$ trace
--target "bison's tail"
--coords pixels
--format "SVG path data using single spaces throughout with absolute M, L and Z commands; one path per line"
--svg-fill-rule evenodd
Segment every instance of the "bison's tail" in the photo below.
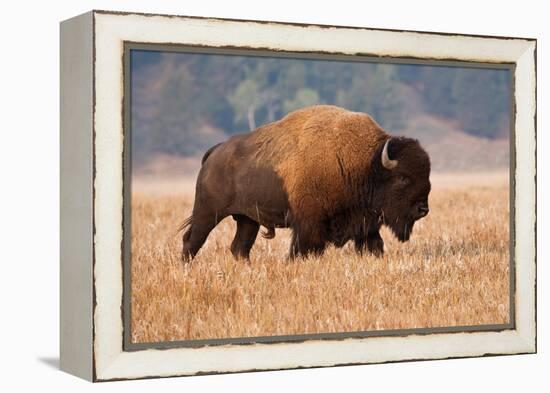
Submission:
M 182 232 L 185 228 L 191 225 L 193 220 L 193 216 L 191 216 L 186 219 L 185 219 L 183 223 L 178 227 L 177 232 L 178 233 Z
M 266 239 L 273 239 L 275 236 L 275 228 L 273 227 L 266 227 L 266 230 L 261 232 L 262 237 Z

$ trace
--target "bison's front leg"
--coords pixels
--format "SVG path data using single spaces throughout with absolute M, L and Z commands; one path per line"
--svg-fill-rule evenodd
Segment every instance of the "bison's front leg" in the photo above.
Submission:
M 365 251 L 367 247 L 367 241 L 366 237 L 364 233 L 355 236 L 353 239 L 356 252 L 362 255 Z
M 231 252 L 235 258 L 242 258 L 249 259 L 249 253 L 256 239 L 259 228 L 259 224 L 255 221 L 243 215 L 234 215 L 233 217 L 237 222 L 237 230 L 233 241 L 231 245 Z
M 306 230 L 294 228 L 292 234 L 291 246 L 289 255 L 291 259 L 298 256 L 319 255 L 323 253 L 326 247 L 326 241 L 322 235 L 319 227 L 313 227 Z
M 378 231 L 374 232 L 369 232 L 367 235 L 367 240 L 366 238 L 367 246 L 368 250 L 374 255 L 379 257 L 383 255 L 384 251 L 384 242 Z

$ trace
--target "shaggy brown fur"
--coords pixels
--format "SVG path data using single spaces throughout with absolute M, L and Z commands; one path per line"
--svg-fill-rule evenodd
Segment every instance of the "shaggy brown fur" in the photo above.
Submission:
M 392 138 L 388 148 L 391 159 L 400 162 L 395 169 L 389 170 L 383 166 L 380 159 L 383 147 L 390 137 L 369 115 L 350 111 L 333 106 L 320 105 L 297 110 L 280 120 L 260 127 L 251 133 L 234 136 L 226 142 L 211 148 L 205 155 L 197 182 L 195 202 L 192 218 L 186 223 L 191 227 L 184 235 L 183 256 L 185 260 L 193 256 L 203 244 L 211 229 L 223 218 L 231 214 L 237 222 L 237 232 L 231 247 L 234 256 L 247 258 L 261 224 L 269 229 L 263 236 L 270 238 L 275 235 L 275 227 L 290 227 L 294 230 L 290 255 L 321 253 L 330 241 L 339 247 L 353 239 L 359 252 L 366 247 L 379 256 L 383 251 L 383 241 L 378 231 L 382 224 L 389 225 L 401 241 L 408 240 L 415 220 L 427 214 L 427 198 L 429 191 L 429 158 L 417 141 L 406 138 Z

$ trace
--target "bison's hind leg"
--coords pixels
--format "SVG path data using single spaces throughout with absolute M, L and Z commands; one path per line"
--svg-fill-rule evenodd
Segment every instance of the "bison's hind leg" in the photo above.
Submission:
M 189 227 L 182 237 L 183 244 L 182 249 L 182 261 L 187 262 L 194 258 L 206 240 L 209 234 L 212 230 L 224 217 L 219 217 L 215 214 L 202 214 L 198 215 L 194 214 L 188 223 Z
M 256 239 L 260 225 L 255 221 L 244 215 L 233 215 L 233 217 L 237 223 L 237 230 L 231 246 L 231 251 L 234 257 L 238 259 L 239 258 L 249 259 L 249 253 Z

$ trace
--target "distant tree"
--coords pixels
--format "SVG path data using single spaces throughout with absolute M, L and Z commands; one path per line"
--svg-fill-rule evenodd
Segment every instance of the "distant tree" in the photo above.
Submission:
M 481 72 L 477 69 L 469 68 L 459 68 L 455 72 L 451 87 L 451 95 L 454 106 L 452 116 L 459 120 L 465 131 L 472 134 L 492 138 L 499 136 L 503 132 L 502 128 L 508 126 L 507 122 L 503 122 L 502 115 L 508 112 L 510 95 L 508 89 L 506 72 Z
M 319 95 L 316 91 L 309 88 L 302 88 L 297 90 L 295 95 L 293 99 L 289 100 L 285 100 L 283 104 L 283 109 L 285 113 L 290 112 L 294 110 L 319 103 Z
M 309 64 L 307 78 L 307 86 L 316 90 L 319 94 L 321 102 L 326 103 L 336 103 L 339 90 L 348 90 L 352 85 L 353 78 L 359 73 L 364 72 L 373 65 L 368 63 L 357 63 L 357 64 L 335 61 L 316 61 Z
M 162 63 L 163 70 L 160 72 L 165 78 L 156 78 L 153 85 L 146 77 L 138 78 L 134 77 L 132 89 L 132 139 L 134 147 L 134 162 L 146 162 L 147 158 L 156 153 L 179 155 L 193 155 L 216 143 L 226 137 L 216 126 L 216 113 L 223 112 L 223 97 L 219 98 L 215 95 L 209 95 L 197 88 L 195 81 L 186 64 L 171 60 Z M 147 75 L 152 70 L 144 68 L 141 72 Z
M 229 100 L 235 110 L 236 116 L 236 121 L 242 121 L 246 118 L 248 124 L 249 130 L 253 130 L 256 128 L 255 113 L 260 103 L 258 99 L 259 95 L 259 88 L 257 82 L 251 79 L 244 79 L 237 87 L 234 92 L 229 98 Z
M 272 68 L 268 82 L 264 89 L 262 96 L 265 104 L 265 122 L 273 122 L 278 117 L 285 115 L 288 111 L 284 106 L 286 101 L 290 100 L 295 96 L 297 91 L 305 86 L 307 75 L 306 65 L 303 61 L 294 59 L 277 59 L 276 63 L 272 64 Z
M 399 85 L 396 79 L 395 67 L 386 65 L 377 65 L 366 72 L 360 74 L 354 75 L 350 89 L 339 89 L 337 94 L 336 101 L 337 104 L 348 109 L 369 113 L 382 127 L 389 129 L 401 128 L 404 124 L 403 113 L 404 101 L 399 92 Z
M 399 76 L 406 82 L 417 87 L 423 101 L 425 110 L 430 113 L 456 121 L 467 132 L 471 134 L 490 138 L 494 138 L 500 135 L 507 135 L 509 123 L 509 106 L 510 94 L 509 71 L 503 70 L 454 67 L 416 66 L 402 66 Z

